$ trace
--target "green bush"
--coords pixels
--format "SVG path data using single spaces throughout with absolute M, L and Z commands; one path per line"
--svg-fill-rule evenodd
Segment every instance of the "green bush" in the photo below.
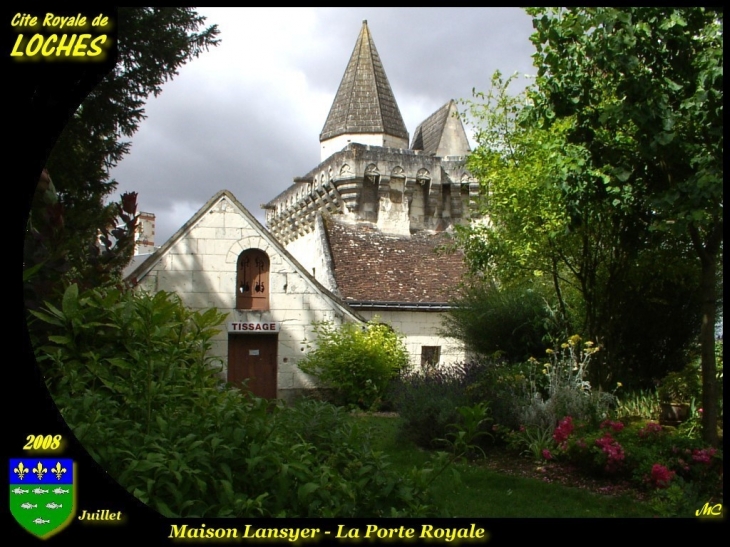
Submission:
M 154 295 L 129 293 L 113 289 L 98 289 L 81 294 L 75 286 L 67 289 L 60 308 L 49 304 L 33 316 L 53 329 L 47 343 L 35 348 L 38 361 L 55 402 L 77 438 L 104 469 L 132 494 L 167 517 L 329 517 L 436 516 L 426 486 L 427 468 L 402 476 L 390 470 L 388 458 L 371 448 L 367 432 L 356 428 L 347 414 L 324 403 L 302 402 L 293 408 L 250 396 L 221 382 L 217 360 L 209 355 L 211 340 L 223 315 L 214 310 L 196 313 L 185 308 L 174 294 L 161 292 Z
M 453 443 L 455 431 L 461 429 L 468 430 L 470 438 L 478 439 L 478 445 L 485 446 L 493 442 L 490 424 L 495 421 L 491 408 L 493 403 L 503 402 L 484 397 L 480 383 L 489 369 L 494 365 L 494 361 L 482 360 L 427 368 L 425 371 L 404 373 L 391 387 L 388 395 L 399 415 L 399 431 L 402 437 L 410 440 L 419 446 L 430 449 L 444 447 Z M 478 413 L 482 410 L 485 414 L 479 422 L 479 428 L 469 426 L 470 421 L 469 416 L 472 411 Z
M 444 334 L 463 341 L 470 350 L 481 355 L 498 355 L 511 363 L 525 361 L 532 355 L 542 355 L 547 347 L 546 340 L 556 334 L 558 322 L 539 289 L 519 286 L 501 287 L 492 282 L 483 282 L 465 288 L 444 320 Z
M 672 428 L 663 427 L 654 421 L 634 420 L 629 422 L 606 420 L 597 427 L 578 422 L 561 444 L 562 456 L 587 472 L 629 479 L 637 486 L 651 491 L 665 489 L 677 483 L 705 497 L 705 501 L 722 497 L 722 451 L 708 447 L 699 439 L 692 439 L 680 434 Z
M 301 370 L 316 377 L 334 391 L 335 402 L 342 405 L 351 405 L 366 409 L 374 408 L 383 398 L 389 383 L 409 366 L 409 355 L 400 336 L 388 325 L 374 319 L 363 326 L 356 324 L 346 323 L 338 327 L 329 322 L 314 323 L 314 331 L 317 336 L 316 346 L 298 365 Z

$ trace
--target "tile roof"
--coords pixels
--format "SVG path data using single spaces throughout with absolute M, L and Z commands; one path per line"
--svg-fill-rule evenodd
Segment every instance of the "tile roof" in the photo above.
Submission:
M 332 106 L 320 136 L 320 142 L 340 135 L 352 133 L 383 133 L 408 140 L 408 133 L 380 59 L 367 25 L 367 21 L 363 21 L 363 25 Z
M 422 303 L 447 303 L 451 300 L 466 271 L 461 253 L 448 254 L 436 252 L 438 247 L 451 241 L 447 233 L 429 234 L 419 232 L 409 237 L 391 236 L 383 234 L 373 227 L 365 225 L 346 225 L 331 218 L 326 219 L 325 224 L 333 265 L 333 272 L 339 291 L 345 302 L 393 302 L 413 304 Z

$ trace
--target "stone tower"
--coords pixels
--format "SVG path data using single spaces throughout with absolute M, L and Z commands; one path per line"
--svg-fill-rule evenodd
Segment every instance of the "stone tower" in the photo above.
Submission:
M 455 101 L 448 102 L 419 125 L 409 146 L 408 133 L 366 21 L 364 21 L 320 137 L 322 155 L 320 164 L 305 175 L 294 178 L 294 184 L 264 206 L 268 228 L 296 257 L 305 262 L 317 215 L 325 213 L 350 224 L 363 224 L 382 233 L 406 238 L 417 232 L 431 233 L 440 232 L 468 219 L 470 207 L 478 191 L 478 183 L 465 169 L 465 159 L 470 150 L 462 122 L 457 118 Z
M 323 129 L 320 136 L 322 162 L 351 142 L 391 148 L 407 148 L 409 135 L 384 70 L 367 25 L 367 21 L 363 21 L 363 25 Z

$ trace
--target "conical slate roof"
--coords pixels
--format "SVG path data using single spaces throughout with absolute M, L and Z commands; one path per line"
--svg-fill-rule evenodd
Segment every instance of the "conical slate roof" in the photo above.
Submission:
M 363 25 L 324 127 L 320 135 L 320 142 L 345 134 L 358 133 L 383 133 L 408 140 L 409 136 L 379 56 L 367 25 L 367 21 L 363 21 Z
M 411 146 L 411 150 L 420 150 L 430 155 L 442 156 L 451 155 L 466 155 L 470 151 L 467 137 L 461 121 L 455 116 L 457 112 L 456 103 L 451 100 L 431 115 L 416 128 Z

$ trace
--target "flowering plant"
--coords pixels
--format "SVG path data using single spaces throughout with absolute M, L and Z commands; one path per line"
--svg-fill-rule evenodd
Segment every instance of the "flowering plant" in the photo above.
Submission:
M 560 421 L 553 434 L 553 438 L 558 445 L 561 449 L 565 449 L 568 439 L 574 428 L 571 416 L 566 416 Z
M 656 463 L 652 467 L 651 472 L 650 483 L 656 488 L 667 488 L 670 482 L 676 473 L 670 470 L 666 466 Z
M 613 472 L 617 470 L 625 458 L 625 454 L 623 448 L 620 443 L 613 438 L 609 432 L 605 432 L 603 436 L 595 441 L 595 444 L 600 447 L 607 458 L 605 466 L 605 470 L 609 472 Z

